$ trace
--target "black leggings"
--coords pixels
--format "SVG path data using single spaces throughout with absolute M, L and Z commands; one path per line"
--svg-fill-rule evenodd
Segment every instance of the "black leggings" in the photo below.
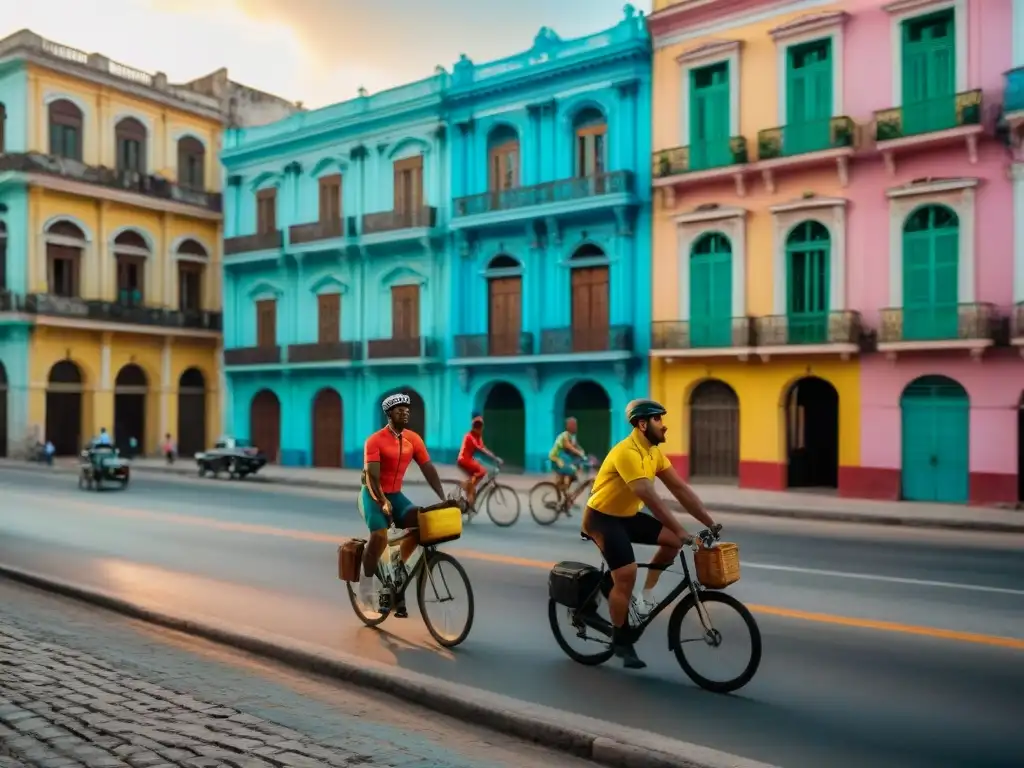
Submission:
M 598 544 L 609 567 L 613 571 L 636 562 L 633 543 L 656 547 L 664 525 L 650 514 L 641 513 L 628 517 L 620 517 L 608 515 L 588 507 L 586 511 L 586 532 L 600 537 L 604 541 Z

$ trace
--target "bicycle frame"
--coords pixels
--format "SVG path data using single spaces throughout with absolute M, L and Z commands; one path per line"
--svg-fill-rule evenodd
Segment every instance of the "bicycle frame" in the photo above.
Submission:
M 437 594 L 437 588 L 430 573 L 426 568 L 427 562 L 437 550 L 437 545 L 418 545 L 422 552 L 420 557 L 412 568 L 408 570 L 408 576 L 396 592 L 390 568 L 386 568 L 383 562 L 378 561 L 377 568 L 377 578 L 388 587 L 396 602 L 404 598 L 406 591 L 411 584 L 426 576 Z M 395 545 L 409 537 L 418 529 L 404 529 L 403 534 L 388 541 L 388 547 Z M 446 506 L 450 502 L 444 501 L 437 504 L 422 507 L 420 511 Z

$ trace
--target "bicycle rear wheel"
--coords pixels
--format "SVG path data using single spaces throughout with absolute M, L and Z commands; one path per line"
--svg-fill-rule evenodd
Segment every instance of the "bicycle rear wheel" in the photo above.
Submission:
M 554 523 L 559 515 L 562 502 L 562 494 L 558 487 L 552 481 L 541 481 L 531 488 L 528 498 L 531 515 L 538 524 L 546 526 Z
M 450 648 L 462 644 L 471 630 L 475 614 L 474 596 L 469 579 L 463 567 L 454 557 L 446 553 L 433 551 L 423 553 L 426 559 L 418 580 L 417 591 L 418 604 L 425 624 L 429 632 L 440 645 Z M 464 619 L 448 619 L 455 608 L 454 604 L 458 598 L 452 593 L 465 589 L 466 615 Z
M 752 614 L 739 600 L 723 592 L 705 591 L 700 594 L 699 609 L 693 593 L 687 594 L 671 614 L 669 625 L 669 642 L 682 669 L 697 685 L 711 692 L 728 693 L 738 690 L 751 681 L 759 666 L 762 653 L 762 642 L 759 628 Z M 741 653 L 738 673 L 721 679 L 708 677 L 696 671 L 693 661 L 698 655 L 698 651 L 710 651 L 709 656 L 722 658 L 727 641 L 729 645 L 749 643 L 749 650 Z M 722 628 L 732 624 L 728 630 Z
M 495 525 L 501 527 L 508 527 L 516 523 L 520 514 L 520 500 L 516 491 L 509 486 L 496 483 L 488 489 L 485 504 L 487 514 Z
M 614 654 L 611 644 L 610 634 L 606 636 L 592 627 L 584 625 L 581 615 L 574 615 L 574 610 L 549 599 L 548 615 L 552 631 L 558 645 L 569 658 L 578 663 L 587 666 L 597 666 L 609 660 Z M 574 640 L 578 640 L 584 650 L 579 650 L 571 645 L 567 636 L 559 622 L 560 618 L 565 619 Z M 597 606 L 590 609 L 596 619 L 607 621 L 599 616 Z

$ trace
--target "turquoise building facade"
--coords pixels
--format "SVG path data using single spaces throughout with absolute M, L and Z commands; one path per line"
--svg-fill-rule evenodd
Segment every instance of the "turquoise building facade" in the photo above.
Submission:
M 442 433 L 449 388 L 444 358 L 450 283 L 446 219 L 449 197 L 448 137 L 442 113 L 448 75 L 440 68 L 432 78 L 294 116 L 267 126 L 225 131 L 222 161 L 226 173 L 224 311 L 226 401 L 224 431 L 253 441 L 274 461 L 294 466 L 360 466 L 363 440 L 384 421 L 378 404 L 388 392 L 399 389 L 416 392 L 419 416 L 414 426 L 433 446 Z
M 28 234 L 31 230 L 29 219 L 27 187 L 11 167 L 4 166 L 4 152 L 26 152 L 28 128 L 26 110 L 28 81 L 23 62 L 8 62 L 0 67 L 0 200 L 0 457 L 22 455 L 36 436 L 28 434 L 29 352 L 31 324 L 21 310 L 21 302 L 27 292 Z
M 619 24 L 581 39 L 561 39 L 553 30 L 542 28 L 529 49 L 506 59 L 477 64 L 464 57 L 454 66 L 445 101 L 451 139 L 452 231 L 450 334 L 449 420 L 442 438 L 447 445 L 457 446 L 475 411 L 485 415 L 485 442 L 512 467 L 547 469 L 546 456 L 567 415 L 578 416 L 580 445 L 600 457 L 629 430 L 622 415 L 627 401 L 648 392 L 647 360 L 651 311 L 650 264 L 651 48 L 644 17 L 628 6 Z

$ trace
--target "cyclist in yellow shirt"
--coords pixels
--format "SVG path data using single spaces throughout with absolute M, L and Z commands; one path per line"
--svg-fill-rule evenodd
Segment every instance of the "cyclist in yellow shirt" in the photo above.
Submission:
M 662 405 L 652 400 L 641 399 L 630 402 L 626 409 L 626 417 L 633 429 L 630 435 L 613 447 L 604 460 L 595 478 L 582 523 L 582 532 L 598 546 L 608 564 L 614 583 L 608 599 L 610 615 L 614 629 L 612 648 L 627 668 L 638 669 L 647 666 L 638 657 L 626 634 L 629 607 L 637 576 L 637 566 L 633 543 L 660 547 L 650 562 L 668 566 L 675 561 L 688 534 L 658 494 L 653 482 L 656 476 L 690 515 L 709 528 L 716 525 L 698 497 L 679 476 L 658 448 L 664 441 L 667 429 L 661 419 L 667 411 Z M 641 598 L 648 606 L 652 601 L 652 592 L 661 574 L 660 570 L 650 569 Z M 653 514 L 638 514 L 645 505 Z

